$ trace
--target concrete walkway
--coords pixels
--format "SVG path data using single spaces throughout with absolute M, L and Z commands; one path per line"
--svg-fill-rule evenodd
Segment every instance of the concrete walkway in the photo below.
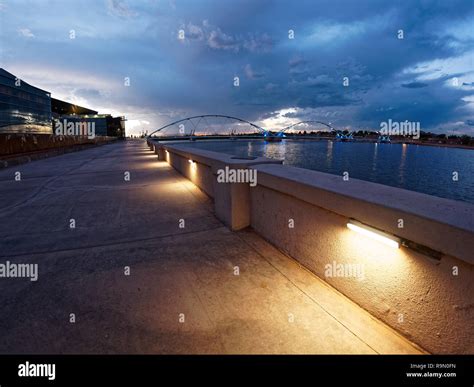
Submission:
M 214 217 L 210 201 L 201 191 L 163 162 L 159 162 L 142 141 L 128 141 L 38 161 L 0 171 L 0 262 L 39 264 L 39 278 L 35 283 L 25 278 L 0 278 L 0 353 L 7 353 L 344 353 L 369 354 L 376 353 L 419 353 L 414 346 L 292 260 L 278 251 L 251 231 L 232 233 Z M 21 181 L 14 180 L 16 171 L 21 172 Z M 130 172 L 130 181 L 124 180 L 125 172 Z M 130 275 L 125 275 L 126 266 L 130 268 Z M 72 218 L 76 228 L 70 228 Z M 76 322 L 70 322 L 72 312 Z

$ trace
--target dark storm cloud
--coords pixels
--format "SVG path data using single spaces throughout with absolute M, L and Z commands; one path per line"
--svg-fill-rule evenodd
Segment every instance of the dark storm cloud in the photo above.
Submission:
M 146 121 L 150 127 L 164 124 L 168 119 L 199 113 L 224 113 L 255 121 L 278 116 L 278 110 L 293 108 L 292 119 L 332 117 L 336 125 L 353 127 L 368 126 L 377 127 L 382 119 L 418 120 L 432 128 L 472 121 L 474 34 L 471 27 L 474 17 L 472 0 L 447 2 L 425 1 L 414 2 L 372 1 L 191 1 L 141 1 L 108 0 L 84 2 L 54 1 L 47 7 L 41 3 L 5 2 L 2 11 L 3 21 L 0 35 L 5 44 L 2 53 L 2 67 L 52 91 L 94 107 L 98 106 L 123 112 L 132 121 Z M 76 40 L 69 39 L 70 29 L 76 30 Z M 240 77 L 240 87 L 234 87 L 234 77 Z M 130 78 L 130 87 L 124 87 L 124 77 Z M 180 29 L 185 32 L 185 40 L 178 39 Z M 403 30 L 403 39 L 398 39 L 398 30 Z M 289 39 L 289 30 L 294 31 L 294 39 Z M 347 76 L 348 86 L 342 85 Z
M 428 85 L 428 84 L 421 82 L 409 82 L 411 83 L 406 83 L 401 85 L 402 87 L 409 88 L 420 88 L 427 87 Z

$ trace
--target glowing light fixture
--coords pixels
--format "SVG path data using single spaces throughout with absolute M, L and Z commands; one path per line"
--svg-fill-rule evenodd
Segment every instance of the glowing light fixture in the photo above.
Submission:
M 347 225 L 348 228 L 356 232 L 394 248 L 399 248 L 401 243 L 401 239 L 389 234 L 361 223 L 351 219 Z
M 194 164 L 194 161 L 191 159 L 190 159 L 187 161 L 191 164 Z

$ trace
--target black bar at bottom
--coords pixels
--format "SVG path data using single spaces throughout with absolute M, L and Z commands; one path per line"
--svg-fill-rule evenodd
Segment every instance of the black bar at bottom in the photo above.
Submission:
M 36 355 L 0 355 L 0 387 L 20 386 L 24 385 L 41 386 L 107 385 L 156 386 L 190 381 L 195 385 L 217 380 L 222 385 L 241 383 L 245 386 L 258 380 L 267 385 L 272 382 L 310 385 L 316 386 L 339 385 L 344 382 L 350 385 L 406 386 L 414 385 L 443 386 L 474 386 L 474 360 L 472 355 L 432 355 L 426 356 L 396 355 L 391 356 L 353 355 L 329 355 L 293 356 L 283 355 L 261 356 L 210 355 L 200 356 L 165 355 Z

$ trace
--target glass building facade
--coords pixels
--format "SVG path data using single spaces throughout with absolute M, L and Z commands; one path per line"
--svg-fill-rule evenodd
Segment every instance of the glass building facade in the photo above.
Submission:
M 0 134 L 5 133 L 18 133 L 53 134 L 50 93 L 30 85 L 18 79 L 12 74 L 0 68 Z

